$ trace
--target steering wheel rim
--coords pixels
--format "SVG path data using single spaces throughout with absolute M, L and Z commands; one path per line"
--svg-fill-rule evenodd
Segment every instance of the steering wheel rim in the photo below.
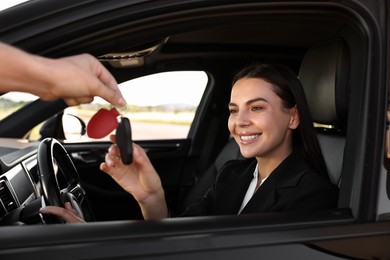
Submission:
M 92 212 L 85 191 L 80 183 L 80 178 L 77 170 L 71 158 L 66 150 L 59 141 L 53 138 L 45 138 L 40 144 L 38 148 L 37 159 L 42 195 L 46 204 L 49 205 L 63 207 L 65 202 L 71 202 L 72 206 L 80 215 L 83 219 L 87 221 L 92 219 Z M 62 219 L 52 215 L 45 215 L 44 219 L 47 224 L 60 223 L 65 223 Z M 66 187 L 60 188 L 58 176 L 61 172 L 66 182 Z

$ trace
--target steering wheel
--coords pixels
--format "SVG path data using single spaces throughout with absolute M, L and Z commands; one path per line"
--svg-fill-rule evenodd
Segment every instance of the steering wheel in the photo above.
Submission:
M 72 206 L 79 214 L 86 221 L 92 220 L 92 211 L 85 192 L 80 183 L 80 178 L 77 170 L 72 161 L 70 156 L 60 142 L 53 138 L 45 138 L 40 144 L 38 148 L 37 157 L 38 168 L 43 198 L 47 206 L 48 205 L 63 207 L 65 202 L 70 202 Z M 62 219 L 52 215 L 44 215 L 44 219 L 47 224 L 60 223 L 65 223 Z

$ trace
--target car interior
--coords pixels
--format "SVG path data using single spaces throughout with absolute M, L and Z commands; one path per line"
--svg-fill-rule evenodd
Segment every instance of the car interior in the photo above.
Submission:
M 227 127 L 230 93 L 233 76 L 242 68 L 252 63 L 274 63 L 289 66 L 301 80 L 331 180 L 340 190 L 337 208 L 310 212 L 282 212 L 233 216 L 172 217 L 161 221 L 143 221 L 141 211 L 135 199 L 98 168 L 111 144 L 108 138 L 88 138 L 85 132 L 89 121 L 95 112 L 105 105 L 68 107 L 63 100 L 45 101 L 39 99 L 18 104 L 15 100 L 10 110 L 6 92 L 0 96 L 0 259 L 23 259 L 18 257 L 6 258 L 14 254 L 29 259 L 36 257 L 66 259 L 123 259 L 129 256 L 155 259 L 212 258 L 235 259 L 249 254 L 284 260 L 293 250 L 311 252 L 305 259 L 329 259 L 329 255 L 371 259 L 387 259 L 390 179 L 383 165 L 383 146 L 386 118 L 385 83 L 388 78 L 387 71 L 385 27 L 388 18 L 380 7 L 388 5 L 386 1 L 291 1 L 223 0 L 219 1 L 185 0 L 178 1 L 164 0 L 145 1 L 109 0 L 104 1 L 72 0 L 62 1 L 40 0 L 31 1 L 0 12 L 0 40 L 31 53 L 51 58 L 87 53 L 99 59 L 115 78 L 129 102 L 127 115 L 133 129 L 133 141 L 145 149 L 162 182 L 168 207 L 172 212 L 179 213 L 204 194 L 213 183 L 221 167 L 229 160 L 243 158 Z M 127 83 L 148 77 L 173 72 L 195 72 L 205 78 L 199 99 L 195 105 L 183 106 L 179 98 L 164 108 L 177 121 L 167 129 L 159 106 L 152 102 L 155 95 L 169 99 L 189 95 L 199 80 L 175 78 L 171 81 L 159 80 L 139 89 L 146 96 L 139 96 Z M 70 200 L 80 200 L 87 225 L 64 225 L 63 221 L 38 214 L 43 205 L 62 202 L 62 192 Z M 159 118 L 137 118 L 145 112 L 156 112 Z M 78 130 L 69 137 L 66 130 L 73 123 Z M 181 122 L 182 111 L 191 112 L 191 118 Z M 146 137 L 150 133 L 161 133 L 168 129 L 166 136 Z M 168 91 L 174 82 L 180 86 L 173 92 Z M 69 114 L 75 121 L 68 121 Z
M 337 6 L 313 6 L 302 9 L 248 3 L 240 6 L 226 5 L 204 10 L 200 7 L 189 10 L 177 10 L 149 16 L 139 13 L 139 19 L 130 19 L 125 8 L 111 9 L 108 14 L 100 13 L 90 14 L 68 23 L 66 11 L 59 15 L 63 22 L 57 23 L 56 30 L 50 30 L 48 25 L 55 16 L 49 17 L 40 28 L 30 28 L 31 37 L 14 35 L 5 29 L 0 32 L 4 39 L 28 51 L 50 57 L 58 57 L 87 52 L 100 59 L 120 83 L 141 76 L 165 71 L 188 70 L 206 71 L 209 81 L 192 123 L 187 138 L 163 140 L 134 140 L 146 150 L 162 180 L 170 208 L 179 211 L 204 193 L 213 182 L 218 171 L 225 162 L 232 159 L 242 159 L 237 146 L 231 138 L 227 129 L 228 105 L 232 77 L 241 67 L 255 62 L 284 64 L 293 69 L 302 81 L 331 179 L 340 189 L 339 209 L 348 209 L 355 218 L 361 213 L 360 197 L 352 191 L 362 183 L 363 173 L 353 169 L 359 150 L 357 141 L 362 134 L 359 101 L 364 95 L 364 75 L 367 43 L 364 29 L 354 16 Z M 133 198 L 125 192 L 98 168 L 110 144 L 106 141 L 82 142 L 65 141 L 59 120 L 66 106 L 63 101 L 47 102 L 36 100 L 0 121 L 0 136 L 6 140 L 17 140 L 24 139 L 33 127 L 49 119 L 51 123 L 41 133 L 42 137 L 51 137 L 61 141 L 73 160 L 89 198 L 95 221 L 140 219 L 140 210 Z M 33 201 L 39 200 L 40 186 L 36 161 L 36 153 L 39 142 L 27 142 L 16 147 L 11 141 L 11 145 L 2 145 L 0 153 L 3 189 L 12 196 L 14 208 L 4 208 L 3 225 L 14 224 L 16 216 L 9 214 L 16 208 L 22 208 Z M 27 174 L 28 178 L 23 180 L 22 174 Z M 22 185 L 29 185 L 26 192 Z M 351 106 L 356 113 L 350 114 Z M 4 205 L 9 204 L 2 199 Z

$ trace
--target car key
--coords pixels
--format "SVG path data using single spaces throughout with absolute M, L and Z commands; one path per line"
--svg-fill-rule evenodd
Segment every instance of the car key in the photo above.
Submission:
M 128 165 L 132 163 L 132 150 L 133 152 L 132 143 L 132 138 L 130 122 L 128 118 L 124 117 L 120 116 L 122 117 L 119 117 L 119 124 L 116 129 L 116 142 L 121 154 L 121 159 L 123 163 Z

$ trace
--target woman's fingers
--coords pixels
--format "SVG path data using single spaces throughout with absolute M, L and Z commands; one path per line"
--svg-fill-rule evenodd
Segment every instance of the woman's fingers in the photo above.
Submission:
M 61 218 L 67 223 L 85 223 L 85 221 L 78 216 L 78 213 L 74 210 L 69 202 L 65 202 L 65 208 L 54 206 L 47 206 L 43 208 L 40 209 L 40 213 L 45 214 L 50 214 L 55 215 Z

